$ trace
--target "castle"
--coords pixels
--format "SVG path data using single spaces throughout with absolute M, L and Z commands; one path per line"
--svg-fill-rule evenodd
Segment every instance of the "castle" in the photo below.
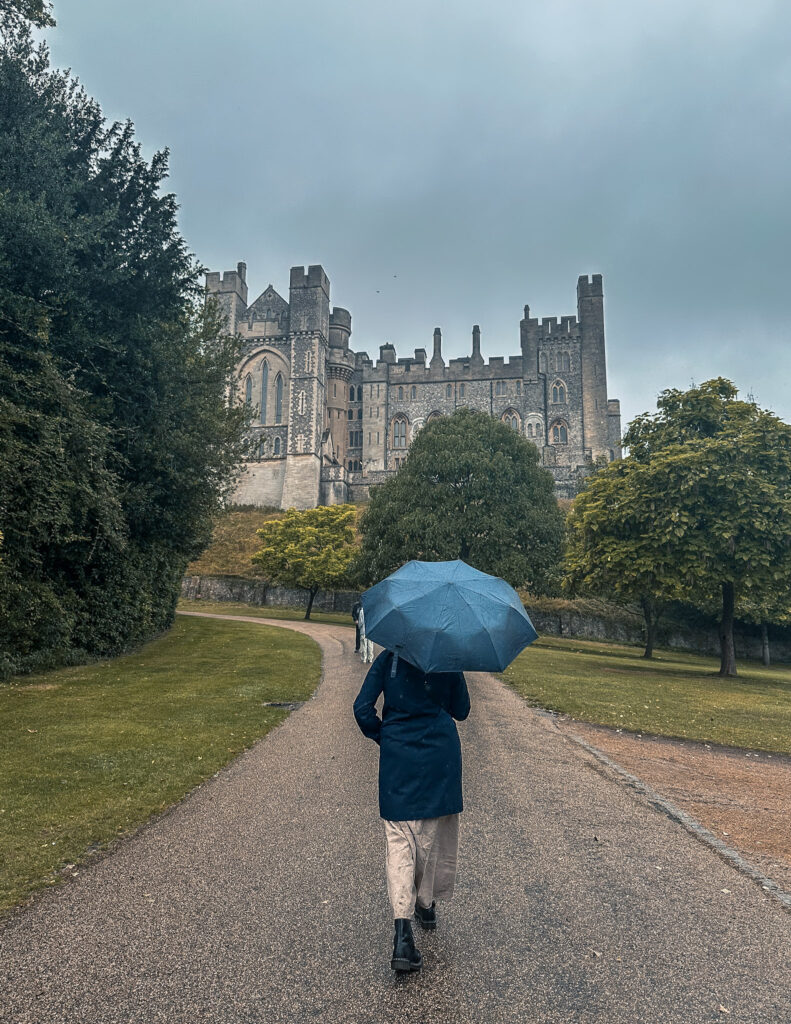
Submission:
M 415 349 L 414 356 L 398 358 L 392 343 L 381 344 L 377 360 L 350 348 L 351 315 L 345 308 L 330 308 L 330 284 L 322 266 L 292 267 L 288 303 L 271 285 L 249 306 L 245 263 L 238 263 L 236 271 L 207 273 L 206 291 L 217 298 L 227 315 L 228 329 L 243 339 L 236 399 L 253 407 L 251 449 L 234 497 L 235 503 L 303 508 L 368 499 L 369 489 L 394 473 L 405 459 L 412 439 L 426 422 L 464 405 L 494 415 L 538 446 L 542 463 L 554 475 L 558 496 L 572 497 L 595 461 L 620 458 L 620 402 L 607 397 L 602 275 L 580 276 L 577 287 L 577 316 L 532 319 L 527 305 L 520 323 L 521 355 L 482 359 L 480 327 L 473 326 L 471 354 L 444 361 L 440 328 L 434 330 L 431 358 L 423 347 Z

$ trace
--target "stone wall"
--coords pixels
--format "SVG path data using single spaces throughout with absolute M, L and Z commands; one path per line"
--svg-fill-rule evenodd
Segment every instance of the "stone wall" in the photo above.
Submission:
M 554 612 L 532 609 L 528 605 L 528 613 L 540 635 L 637 644 L 644 642 L 640 618 L 626 613 L 620 616 L 607 616 L 568 610 Z M 305 608 L 308 598 L 304 591 L 271 586 L 260 580 L 229 576 L 191 576 L 183 578 L 181 592 L 183 599 L 242 603 L 258 606 Z M 677 623 L 660 623 L 657 646 L 719 657 L 719 643 L 716 629 L 685 628 Z M 734 636 L 737 659 L 761 659 L 761 640 L 759 627 L 737 625 Z M 349 612 L 359 595 L 355 592 L 327 592 L 319 591 L 314 602 L 314 610 Z M 791 640 L 786 629 L 779 638 L 770 626 L 770 649 L 772 662 L 791 663 Z
M 182 599 L 240 603 L 263 607 L 277 607 L 306 608 L 308 596 L 305 591 L 272 586 L 261 580 L 230 576 L 189 576 L 182 579 L 181 593 Z M 351 609 L 358 596 L 355 592 L 329 592 L 319 591 L 313 603 L 313 610 L 345 612 L 351 613 Z

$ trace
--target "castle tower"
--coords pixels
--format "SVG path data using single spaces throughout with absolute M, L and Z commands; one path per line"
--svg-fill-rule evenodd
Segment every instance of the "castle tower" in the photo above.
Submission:
M 289 430 L 282 507 L 308 508 L 317 507 L 320 497 L 321 447 L 326 396 L 326 369 L 329 338 L 329 281 L 322 266 L 309 266 L 306 274 L 304 267 L 292 267 L 290 278 L 290 331 L 291 367 L 288 422 Z
M 538 325 L 535 319 L 531 321 L 529 305 L 524 305 L 524 317 L 520 323 L 520 338 L 522 357 L 523 378 L 535 382 L 538 378 Z
M 349 351 L 349 340 L 351 333 L 351 314 L 347 310 L 335 306 L 330 316 L 329 343 L 327 366 L 327 425 L 330 430 L 336 456 L 339 462 L 344 466 L 347 448 L 349 423 L 348 412 L 350 405 L 350 383 L 354 368 L 354 354 Z
M 581 333 L 584 448 L 590 451 L 594 460 L 600 457 L 608 458 L 611 445 L 608 424 L 608 406 L 605 349 L 602 274 L 595 274 L 589 279 L 587 275 L 579 276 L 577 291 L 578 317 Z
M 238 322 L 247 307 L 248 291 L 246 280 L 246 266 L 245 262 L 238 262 L 236 271 L 227 271 L 221 275 L 220 272 L 211 272 L 206 274 L 206 292 L 216 297 L 227 318 L 227 331 L 231 334 L 236 334 Z

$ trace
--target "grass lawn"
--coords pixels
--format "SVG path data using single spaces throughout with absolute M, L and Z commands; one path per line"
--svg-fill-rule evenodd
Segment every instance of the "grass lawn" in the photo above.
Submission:
M 662 650 L 651 660 L 642 660 L 641 649 L 615 644 L 548 638 L 542 638 L 521 654 L 502 676 L 531 705 L 567 714 L 573 718 L 632 731 L 791 754 L 791 665 L 765 667 L 753 662 L 738 662 L 738 678 L 725 680 L 716 675 L 719 665 L 718 659 Z
M 178 604 L 178 610 L 183 611 L 209 612 L 215 614 L 235 615 L 303 621 L 305 609 L 248 605 L 243 603 L 202 601 L 181 599 Z M 353 628 L 354 623 L 349 613 L 341 612 L 324 612 L 313 610 L 309 622 L 341 625 Z
M 0 689 L 0 909 L 10 908 L 35 890 L 58 881 L 56 872 L 140 825 L 153 814 L 171 805 L 283 720 L 287 710 L 262 706 L 266 702 L 306 700 L 319 682 L 320 648 L 309 638 L 286 630 L 235 622 L 179 617 L 170 632 L 133 654 L 105 662 L 22 677 Z
M 215 524 L 211 543 L 197 560 L 187 566 L 186 575 L 238 575 L 252 578 L 261 574 L 252 562 L 252 556 L 261 548 L 262 543 L 256 531 L 269 521 L 282 517 L 282 513 L 257 509 L 232 509 L 225 512 Z

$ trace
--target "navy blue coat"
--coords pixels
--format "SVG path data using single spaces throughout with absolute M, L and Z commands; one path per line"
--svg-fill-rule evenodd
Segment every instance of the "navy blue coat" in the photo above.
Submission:
M 399 657 L 395 675 L 391 675 L 393 652 L 383 651 L 376 659 L 368 672 L 354 706 L 354 714 L 361 731 L 380 745 L 379 786 L 380 815 L 383 819 L 398 821 L 438 817 L 461 812 L 463 808 L 461 747 L 454 719 L 465 720 L 470 710 L 470 700 L 463 673 L 437 673 L 425 674 Z M 375 705 L 382 691 L 384 695 L 382 719 L 376 713 Z

